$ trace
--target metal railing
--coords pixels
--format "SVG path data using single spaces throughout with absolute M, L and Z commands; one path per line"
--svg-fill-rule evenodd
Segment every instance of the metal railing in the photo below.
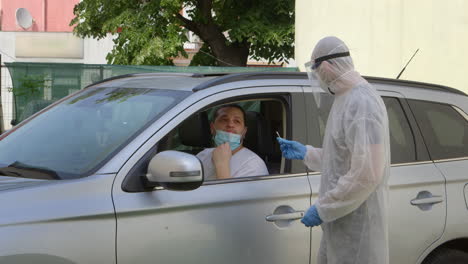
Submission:
M 14 116 L 14 106 L 13 102 L 12 81 L 9 71 L 5 65 L 0 65 L 0 98 L 1 96 L 0 105 L 0 134 L 7 130 L 11 128 L 11 122 Z

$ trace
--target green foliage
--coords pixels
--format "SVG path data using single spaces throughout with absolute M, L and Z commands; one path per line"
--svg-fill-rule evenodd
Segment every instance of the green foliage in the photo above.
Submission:
M 293 56 L 294 48 L 294 0 L 82 0 L 75 7 L 74 12 L 76 16 L 70 24 L 76 26 L 74 30 L 77 35 L 84 37 L 104 38 L 110 32 L 118 34 L 114 40 L 115 46 L 107 57 L 108 62 L 113 64 L 160 65 L 171 65 L 171 59 L 179 55 L 186 56 L 182 44 L 187 41 L 187 31 L 190 30 L 197 34 L 202 40 L 212 48 L 220 43 L 228 47 L 241 47 L 249 49 L 249 56 L 258 59 L 265 59 L 269 61 L 285 61 Z M 184 19 L 180 14 L 183 7 L 187 11 L 188 19 Z
M 15 96 L 30 98 L 34 98 L 39 97 L 42 95 L 42 90 L 44 86 L 44 82 L 45 76 L 43 75 L 25 75 L 19 79 L 20 86 L 19 84 L 19 86 L 13 88 L 12 90 Z
M 106 94 L 107 97 L 104 98 L 96 101 L 96 103 L 105 103 L 114 101 L 118 101 L 120 103 L 124 102 L 128 99 L 134 96 L 144 94 L 151 92 L 152 89 L 134 89 L 121 88 L 114 90 Z
M 224 31 L 228 32 L 230 40 L 240 42 L 246 42 L 250 43 L 250 55 L 255 59 L 266 59 L 270 62 L 274 60 L 287 62 L 287 59 L 294 57 L 294 24 L 295 20 L 294 16 L 295 4 L 294 0 L 222 0 L 213 2 L 216 23 L 222 26 Z
M 145 94 L 151 91 L 151 89 L 136 89 L 121 88 L 110 91 L 106 95 L 105 93 L 105 97 L 95 101 L 95 104 L 102 104 L 110 102 L 117 101 L 120 103 L 124 102 L 128 99 L 134 96 L 138 95 Z M 81 101 L 88 99 L 88 98 L 93 96 L 98 93 L 101 92 L 99 89 L 95 89 L 87 92 L 69 102 L 68 104 L 74 104 Z
M 203 44 L 198 53 L 196 53 L 192 59 L 190 65 L 188 66 L 219 66 L 218 62 L 212 53 L 210 48 L 207 44 Z
M 180 7 L 179 1 L 165 1 L 161 0 L 151 1 L 125 0 L 84 0 L 75 6 L 74 12 L 76 16 L 70 23 L 76 25 L 74 30 L 77 35 L 84 37 L 94 37 L 99 39 L 106 37 L 108 33 L 117 33 L 117 37 L 114 40 L 114 48 L 107 56 L 108 63 L 115 64 L 138 65 L 172 65 L 170 58 L 176 56 L 180 53 L 184 53 L 183 46 L 183 42 L 187 41 L 185 31 L 181 26 L 179 22 L 173 15 Z

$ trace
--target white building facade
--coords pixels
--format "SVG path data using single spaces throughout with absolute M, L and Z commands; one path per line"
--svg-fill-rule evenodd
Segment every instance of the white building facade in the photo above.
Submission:
M 309 60 L 313 48 L 318 40 L 326 36 L 334 35 L 345 41 L 349 47 L 355 63 L 356 68 L 361 74 L 380 77 L 395 78 L 418 48 L 417 54 L 400 78 L 409 80 L 440 84 L 452 87 L 468 93 L 468 80 L 465 76 L 468 66 L 468 11 L 468 1 L 458 0 L 448 2 L 431 0 L 414 0 L 410 1 L 392 0 L 361 0 L 357 1 L 345 0 L 320 1 L 316 0 L 296 0 L 296 46 L 295 55 L 298 66 L 304 71 L 303 64 Z

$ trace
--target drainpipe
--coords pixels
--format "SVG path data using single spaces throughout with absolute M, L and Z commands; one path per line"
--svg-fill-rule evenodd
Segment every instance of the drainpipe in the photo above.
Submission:
M 47 32 L 47 12 L 48 0 L 43 0 L 43 19 L 44 17 L 43 22 L 43 31 L 46 32 Z
M 0 133 L 1 135 L 4 131 L 4 127 L 3 120 L 4 122 L 3 114 L 1 98 L 1 84 L 0 86 Z M 0 53 L 0 85 L 1 83 L 3 78 L 2 69 L 3 68 L 1 64 L 2 64 L 2 58 Z

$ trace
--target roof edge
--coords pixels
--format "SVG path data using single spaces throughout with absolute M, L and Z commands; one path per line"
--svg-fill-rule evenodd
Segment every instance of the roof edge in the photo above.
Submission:
M 209 73 L 205 74 L 201 73 L 183 73 L 167 72 L 145 73 L 134 73 L 116 76 L 105 79 L 86 86 L 85 88 L 110 81 L 124 78 L 142 76 L 182 76 L 196 78 L 219 76 L 215 78 L 202 83 L 191 89 L 195 92 L 226 83 L 249 80 L 270 79 L 308 79 L 306 72 L 276 72 L 255 72 L 233 73 Z M 422 82 L 387 78 L 370 76 L 362 76 L 367 80 L 373 83 L 388 84 L 405 84 L 416 88 L 429 89 L 443 91 L 461 95 L 468 96 L 465 92 L 454 88 L 442 85 Z

